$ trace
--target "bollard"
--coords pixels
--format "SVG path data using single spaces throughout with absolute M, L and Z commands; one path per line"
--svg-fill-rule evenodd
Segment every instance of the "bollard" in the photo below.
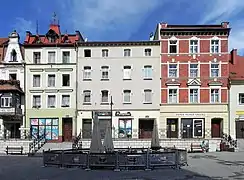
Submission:
M 43 163 L 42 168 L 46 167 L 45 160 L 45 152 L 43 148 Z
M 119 166 L 119 154 L 117 150 L 116 153 L 116 163 L 114 171 L 117 172 L 119 172 L 120 171 Z
M 88 152 L 87 157 L 87 166 L 85 170 L 87 171 L 91 170 L 90 167 L 90 154 Z
M 150 154 L 150 150 L 148 147 L 146 154 L 146 169 L 144 170 L 148 171 L 152 170 L 150 168 L 150 159 L 149 158 Z
M 179 152 L 176 148 L 175 153 L 175 169 L 180 169 L 179 166 Z
M 60 160 L 61 158 L 60 169 L 64 169 L 64 151 L 62 149 L 61 155 L 61 157 Z

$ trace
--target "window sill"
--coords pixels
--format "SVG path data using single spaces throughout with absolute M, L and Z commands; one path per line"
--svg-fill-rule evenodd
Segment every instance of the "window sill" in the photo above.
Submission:
M 64 86 L 66 85 L 62 85 L 62 87 L 70 87 L 70 85 Z
M 109 81 L 109 79 L 101 78 L 101 81 Z
M 143 102 L 143 104 L 152 104 L 152 102 Z
M 52 109 L 57 107 L 54 106 L 50 106 L 46 108 L 51 108 Z
M 152 80 L 154 78 L 142 78 L 145 80 Z
M 92 79 L 83 79 L 83 81 L 92 81 Z
M 122 79 L 126 81 L 129 80 L 133 80 L 131 78 L 129 79 L 124 78 Z
M 169 56 L 177 56 L 178 53 L 168 53 Z
M 99 104 L 104 105 L 109 105 L 111 103 L 107 102 L 102 102 Z
M 71 107 L 68 105 L 63 105 L 60 107 L 64 108 Z
M 91 105 L 91 102 L 83 102 L 83 105 Z
M 34 106 L 31 108 L 38 108 L 38 109 L 42 107 L 40 106 Z
M 123 102 L 123 104 L 128 104 L 128 105 L 133 103 L 129 102 Z

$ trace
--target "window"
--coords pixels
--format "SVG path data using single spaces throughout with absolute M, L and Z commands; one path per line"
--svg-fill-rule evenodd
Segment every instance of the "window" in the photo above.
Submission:
M 169 68 L 168 77 L 178 77 L 177 68 L 177 64 L 169 64 Z
M 14 48 L 11 53 L 11 60 L 12 62 L 16 62 L 17 60 L 17 54 Z
M 198 40 L 190 40 L 190 53 L 193 54 L 198 53 Z
M 34 64 L 40 64 L 41 54 L 40 52 L 34 52 L 33 55 L 33 60 Z
M 152 90 L 148 89 L 144 90 L 144 103 L 152 103 Z
M 244 102 L 244 93 L 239 93 L 239 104 L 242 104 L 243 106 Z
M 102 75 L 101 73 L 102 77 L 101 79 L 105 80 L 103 79 L 109 79 L 109 67 L 107 66 L 103 66 L 101 67 Z
M 68 51 L 64 51 L 62 55 L 62 59 L 63 63 L 70 63 L 70 52 Z
M 176 54 L 177 52 L 177 42 L 179 41 L 175 40 L 170 40 L 169 43 L 169 53 Z
M 103 49 L 102 52 L 102 57 L 108 57 L 108 53 L 109 53 L 108 49 Z
M 40 108 L 41 106 L 41 96 L 39 95 L 34 95 L 33 98 L 33 108 Z
M 17 74 L 15 73 L 11 74 L 9 74 L 9 80 L 17 80 Z
M 62 77 L 62 86 L 70 86 L 70 75 L 68 74 L 63 74 Z
M 84 52 L 84 57 L 91 57 L 91 50 L 89 49 L 85 49 Z
M 199 90 L 197 89 L 190 89 L 190 103 L 198 103 L 199 102 L 198 98 L 199 100 L 199 94 L 198 96 Z
M 1 97 L 1 107 L 12 107 L 12 97 Z
M 56 96 L 54 95 L 48 95 L 48 108 L 55 108 L 56 100 Z
M 48 39 L 50 43 L 55 43 L 56 39 L 57 38 L 53 37 L 49 36 Z
M 219 44 L 219 40 L 211 40 L 211 53 L 219 53 L 220 51 Z
M 219 103 L 220 102 L 220 98 L 219 89 L 211 89 L 211 103 Z
M 83 102 L 86 103 L 91 103 L 91 91 L 89 90 L 84 90 L 83 92 L 84 98 Z
M 55 75 L 48 75 L 48 87 L 55 87 Z
M 144 67 L 144 79 L 152 79 L 153 75 L 151 74 L 153 74 L 152 70 L 153 72 L 152 67 L 153 66 L 147 65 L 145 66 Z
M 91 67 L 89 66 L 85 66 L 84 69 L 83 79 L 86 80 L 90 80 L 91 78 Z
M 168 103 L 177 103 L 178 101 L 178 96 L 177 89 L 169 89 L 168 92 Z
M 56 54 L 53 50 L 52 52 L 48 52 L 48 63 L 55 63 L 55 56 Z
M 123 77 L 124 75 L 123 79 L 126 80 L 130 80 L 131 78 L 131 66 L 124 66 L 123 73 Z
M 104 103 L 108 103 L 109 99 L 109 94 L 108 90 L 103 90 L 101 91 L 102 97 L 101 102 Z
M 190 76 L 191 78 L 195 78 L 198 77 L 198 64 L 190 64 Z
M 124 57 L 128 57 L 131 56 L 131 50 L 129 49 L 124 49 Z
M 124 90 L 123 93 L 123 102 L 124 104 L 129 103 L 131 103 L 131 90 Z
M 33 87 L 40 87 L 40 75 L 33 75 Z
M 70 107 L 70 95 L 62 95 L 62 99 L 61 106 L 64 107 Z
M 151 56 L 151 54 L 152 50 L 148 48 L 149 49 L 145 49 L 144 54 L 145 52 L 145 56 Z
M 219 77 L 219 64 L 217 63 L 212 63 L 211 66 L 211 77 Z

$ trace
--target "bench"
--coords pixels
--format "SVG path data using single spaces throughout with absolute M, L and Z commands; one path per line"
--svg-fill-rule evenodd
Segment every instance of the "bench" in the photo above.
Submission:
M 6 148 L 6 152 L 7 156 L 9 154 L 21 154 L 22 156 L 23 152 L 23 147 L 21 146 L 15 147 L 11 147 L 7 146 Z
M 191 148 L 190 152 L 203 152 L 204 151 L 200 144 L 201 143 L 191 143 Z

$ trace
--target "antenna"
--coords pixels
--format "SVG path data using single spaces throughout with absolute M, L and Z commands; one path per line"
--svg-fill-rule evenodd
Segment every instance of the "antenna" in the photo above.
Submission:
M 55 24 L 59 24 L 59 19 L 58 21 L 56 12 L 54 12 L 52 18 L 52 23 Z
M 38 23 L 38 19 L 36 22 L 36 34 L 38 35 L 39 26 Z

